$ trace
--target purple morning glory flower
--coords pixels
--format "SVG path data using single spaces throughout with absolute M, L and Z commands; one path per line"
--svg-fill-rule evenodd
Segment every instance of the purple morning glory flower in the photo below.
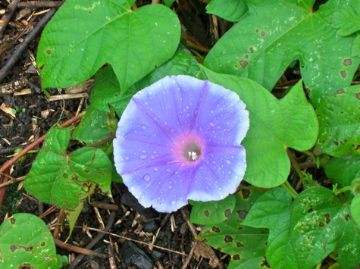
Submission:
M 245 149 L 240 144 L 246 134 L 249 127 L 249 116 L 244 104 L 235 93 L 219 85 L 184 75 L 165 77 L 135 94 L 126 108 L 118 124 L 116 135 L 113 143 L 115 164 L 117 171 L 122 177 L 125 184 L 144 207 L 152 207 L 161 212 L 172 212 L 187 204 L 189 199 L 197 201 L 223 200 L 228 194 L 235 192 L 244 175 L 246 167 Z

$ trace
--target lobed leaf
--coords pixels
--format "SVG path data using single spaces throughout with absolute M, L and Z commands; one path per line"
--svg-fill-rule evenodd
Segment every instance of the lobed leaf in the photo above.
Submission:
M 117 1 L 107 0 L 102 1 L 92 0 L 68 0 L 61 7 L 44 30 L 38 47 L 37 62 L 43 80 L 41 85 L 45 88 L 52 87 L 66 87 L 79 84 L 94 75 L 99 68 L 105 64 L 111 64 L 119 81 L 120 87 L 124 90 L 170 58 L 176 50 L 180 37 L 180 24 L 176 15 L 169 9 L 163 5 L 148 5 L 134 10 L 130 9 L 135 0 L 121 0 Z
M 318 122 L 313 108 L 306 98 L 300 82 L 294 86 L 290 91 L 283 99 L 279 100 L 272 96 L 268 91 L 258 84 L 250 80 L 229 75 L 219 74 L 204 68 L 208 79 L 236 92 L 245 103 L 250 113 L 250 128 L 243 143 L 247 153 L 247 168 L 245 176 L 245 180 L 256 186 L 269 188 L 277 186 L 285 182 L 290 172 L 290 163 L 286 149 L 289 147 L 299 151 L 303 151 L 311 148 L 316 142 L 318 131 Z
M 204 61 L 205 66 L 222 73 L 233 74 L 253 79 L 269 90 L 271 90 L 287 67 L 296 60 L 300 61 L 301 74 L 305 84 L 311 91 L 310 97 L 315 104 L 320 98 L 350 84 L 360 62 L 360 58 L 352 53 L 352 47 L 357 34 L 348 35 L 359 29 L 359 12 L 354 13 L 351 7 L 356 6 L 356 10 L 359 10 L 360 4 L 358 0 L 348 0 L 344 1 L 330 0 L 320 6 L 319 10 L 313 11 L 314 0 L 298 1 L 289 0 L 273 1 L 243 0 L 247 3 L 248 11 L 237 24 L 230 29 L 216 44 L 211 50 Z

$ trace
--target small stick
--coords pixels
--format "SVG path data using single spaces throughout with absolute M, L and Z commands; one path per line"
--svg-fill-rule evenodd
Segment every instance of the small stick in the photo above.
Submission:
M 188 256 L 182 267 L 182 269 L 186 269 L 190 263 L 194 253 L 196 245 L 196 243 L 193 243 L 192 247 L 189 254 L 188 255 Z
M 113 233 L 107 232 L 94 228 L 89 227 L 86 229 L 93 231 L 95 231 L 109 235 L 125 240 L 132 241 L 132 242 L 148 246 L 148 247 L 152 247 L 163 251 L 169 252 L 183 256 L 187 256 L 188 255 L 182 252 L 170 249 L 156 245 L 154 245 L 151 243 L 149 243 L 134 239 L 124 236 Z M 78 226 L 74 228 L 83 228 Z
M 19 8 L 56 8 L 62 5 L 63 2 L 61 1 L 29 1 L 25 2 L 20 2 L 18 5 Z
M 18 182 L 22 182 L 25 178 L 25 176 L 17 178 L 12 178 L 8 181 L 4 182 L 5 183 L 0 184 L 0 189 L 6 187 L 10 185 Z M 6 174 L 3 176 L 7 176 Z
M 3 22 L 1 26 L 0 24 L 0 39 L 4 38 L 3 37 L 4 32 L 9 22 L 15 11 L 20 0 L 14 0 L 9 4 L 8 8 L 8 12 L 3 16 L 2 20 Z
M 8 73 L 12 68 L 33 39 L 34 39 L 46 23 L 48 22 L 55 12 L 55 9 L 50 9 L 47 13 L 37 24 L 31 32 L 26 36 L 24 40 L 18 47 L 14 52 L 11 57 L 6 63 L 0 70 L 0 82 L 5 78 Z
M 90 203 L 92 206 L 104 209 L 115 211 L 119 210 L 119 206 L 115 204 L 110 204 L 102 202 L 96 201 L 94 201 Z
M 88 97 L 88 94 L 86 93 L 80 93 L 76 94 L 65 94 L 57 95 L 53 95 L 48 98 L 48 101 L 56 101 L 70 99 L 76 99 Z
M 183 208 L 181 208 L 181 213 L 183 218 L 186 222 L 194 238 L 198 237 L 197 236 L 197 233 L 195 228 L 193 224 L 189 221 L 188 212 Z
M 84 255 L 100 257 L 101 258 L 106 258 L 106 255 L 98 253 L 89 249 L 85 248 L 83 248 L 66 243 L 56 238 L 54 238 L 55 244 L 60 248 L 68 251 L 73 252 Z
M 94 247 L 106 234 L 105 232 L 108 232 L 111 228 L 115 220 L 115 217 L 116 213 L 111 211 L 108 222 L 103 232 L 98 233 L 98 235 L 85 247 L 89 249 L 90 249 Z M 84 254 L 80 254 L 82 255 L 77 256 L 73 262 L 69 265 L 68 269 L 73 269 L 78 268 L 78 264 L 81 262 L 84 257 Z

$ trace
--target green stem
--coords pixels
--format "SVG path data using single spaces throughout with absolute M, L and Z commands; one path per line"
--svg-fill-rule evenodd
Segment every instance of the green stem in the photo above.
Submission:
M 296 198 L 298 194 L 294 188 L 292 187 L 288 181 L 286 181 L 282 186 L 289 192 L 294 199 Z
M 335 194 L 337 195 L 344 192 L 348 191 L 352 191 L 352 186 L 346 186 L 338 190 L 336 190 Z

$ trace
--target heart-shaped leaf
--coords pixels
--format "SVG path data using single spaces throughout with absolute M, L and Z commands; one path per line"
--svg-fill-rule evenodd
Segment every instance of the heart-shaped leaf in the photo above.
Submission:
M 116 1 L 108 0 L 99 1 L 95 0 L 67 0 L 61 7 L 44 30 L 38 47 L 37 64 L 41 71 L 40 73 L 43 79 L 42 87 L 66 87 L 79 84 L 93 75 L 103 64 L 111 64 L 120 83 L 120 87 L 124 90 L 170 58 L 175 53 L 180 37 L 180 25 L 177 17 L 172 11 L 163 5 L 148 5 L 132 11 L 131 6 L 136 0 L 120 0 Z
M 258 84 L 250 80 L 229 75 L 215 73 L 205 68 L 208 79 L 236 92 L 245 103 L 250 113 L 250 128 L 243 143 L 246 149 L 247 159 L 247 168 L 245 176 L 245 180 L 256 186 L 263 187 L 274 187 L 285 182 L 290 172 L 290 163 L 286 149 L 289 147 L 301 151 L 311 148 L 316 142 L 318 131 L 318 124 L 316 116 L 312 106 L 307 100 L 300 83 L 293 87 L 290 91 L 283 99 L 279 100 L 272 96 L 268 91 Z

